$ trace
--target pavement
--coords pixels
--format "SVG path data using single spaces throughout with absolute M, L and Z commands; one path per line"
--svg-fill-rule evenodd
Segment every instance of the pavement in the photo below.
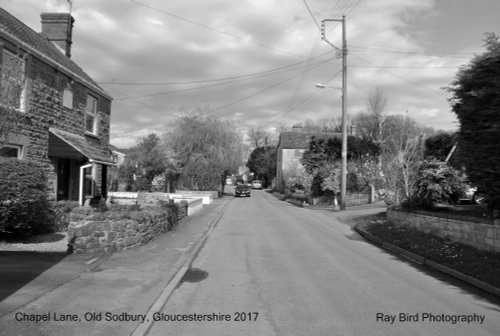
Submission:
M 154 309 L 159 310 L 180 281 L 227 207 L 232 198 L 228 196 L 216 200 L 213 204 L 205 206 L 202 211 L 184 220 L 176 230 L 163 234 L 153 241 L 136 249 L 110 254 L 80 254 L 66 255 L 56 254 L 49 257 L 47 262 L 41 262 L 40 269 L 17 279 L 19 284 L 0 303 L 0 335 L 144 335 L 148 328 L 147 321 L 140 321 L 143 316 Z M 12 264 L 22 265 L 26 258 L 42 258 L 45 254 L 8 253 L 3 251 Z M 1 281 L 6 283 L 8 275 L 2 275 Z M 16 279 L 11 276 L 10 283 L 15 283 Z

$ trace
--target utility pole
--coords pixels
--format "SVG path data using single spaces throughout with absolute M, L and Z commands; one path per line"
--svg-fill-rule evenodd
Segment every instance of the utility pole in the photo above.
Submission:
M 321 25 L 321 29 L 322 39 L 335 49 L 336 49 L 342 59 L 342 129 L 341 168 L 341 197 L 340 210 L 346 210 L 346 195 L 347 173 L 347 53 L 346 30 L 346 20 L 345 15 L 340 19 L 323 19 Z M 342 48 L 340 49 L 334 45 L 326 38 L 325 31 L 325 22 L 329 22 L 327 21 L 342 22 Z

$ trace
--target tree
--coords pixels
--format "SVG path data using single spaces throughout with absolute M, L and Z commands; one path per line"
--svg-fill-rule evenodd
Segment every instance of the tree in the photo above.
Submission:
M 267 146 L 267 142 L 269 135 L 262 127 L 258 127 L 260 128 L 251 128 L 249 129 L 247 134 L 250 140 L 252 148 L 256 149 L 257 148 Z
M 173 124 L 170 131 L 164 134 L 165 145 L 176 153 L 176 159 L 180 168 L 183 180 L 187 187 L 203 190 L 224 190 L 225 176 L 230 172 L 235 172 L 242 162 L 242 137 L 234 124 L 230 121 L 216 117 L 207 110 L 197 109 L 177 119 Z
M 315 170 L 328 163 L 335 162 L 341 158 L 341 148 L 342 144 L 341 139 L 336 137 L 332 138 L 317 138 L 313 136 L 309 144 L 309 149 L 304 152 L 301 162 L 305 168 L 307 172 L 311 174 Z M 357 159 L 361 159 L 364 157 L 378 157 L 381 152 L 380 148 L 375 144 L 368 140 L 358 138 L 353 136 L 349 136 L 347 142 L 347 159 L 351 161 Z
M 459 172 L 442 161 L 432 159 L 422 161 L 418 170 L 413 193 L 406 203 L 407 206 L 428 209 L 432 209 L 439 203 L 453 204 L 458 202 L 462 193 L 462 183 L 459 177 Z
M 434 158 L 440 161 L 445 161 L 445 160 L 456 143 L 457 139 L 457 135 L 447 132 L 441 132 L 426 139 L 425 142 L 425 147 L 424 158 Z
M 266 188 L 270 185 L 270 181 L 276 176 L 277 160 L 277 149 L 274 147 L 259 147 L 254 149 L 250 155 L 246 165 L 250 171 L 254 173 L 258 179 L 262 179 Z
M 151 192 L 152 183 L 153 179 L 165 171 L 165 158 L 162 152 L 161 147 L 160 139 L 158 135 L 152 133 L 141 139 L 138 145 L 138 159 L 137 161 L 139 170 L 142 174 L 142 178 L 144 182 L 143 188 Z
M 134 189 L 146 191 L 151 191 L 154 178 L 159 175 L 163 174 L 166 168 L 166 159 L 162 149 L 160 139 L 158 135 L 152 133 L 147 136 L 140 139 L 137 145 L 130 149 L 130 153 L 127 156 L 126 162 L 119 168 L 118 175 L 120 182 L 126 184 L 126 189 L 129 190 Z
M 340 139 L 336 138 L 317 138 L 313 136 L 310 141 L 308 150 L 305 151 L 302 157 L 301 162 L 307 173 L 313 176 L 312 189 L 312 197 L 322 196 L 327 191 L 334 192 L 338 189 L 336 184 L 339 180 L 340 173 L 336 172 L 334 168 L 341 157 L 341 150 L 342 144 Z M 347 159 L 350 161 L 362 160 L 365 158 L 376 158 L 380 153 L 380 148 L 371 141 L 350 136 L 349 135 L 347 143 Z
M 391 135 L 385 143 L 382 148 L 384 159 L 382 168 L 387 187 L 394 193 L 394 197 L 393 201 L 398 204 L 404 199 L 409 197 L 412 192 L 412 188 L 419 163 L 423 155 L 423 140 L 424 136 L 422 127 L 414 120 L 408 116 L 396 115 L 387 118 L 386 123 L 387 132 Z
M 367 97 L 366 105 L 367 113 L 361 113 L 354 117 L 354 122 L 357 133 L 360 137 L 371 141 L 380 147 L 384 145 L 390 135 L 386 131 L 386 118 L 387 120 L 386 112 L 387 98 L 381 89 L 378 87 Z
M 459 142 L 461 157 L 469 180 L 488 196 L 490 208 L 500 210 L 500 172 L 498 168 L 500 161 L 500 110 L 500 44 L 498 36 L 492 33 L 487 33 L 485 40 L 486 51 L 482 54 L 476 56 L 465 66 L 459 69 L 455 79 L 447 89 L 452 95 L 450 102 L 453 111 L 457 116 L 460 123 Z
M 341 122 L 342 124 L 341 118 L 335 118 L 323 117 L 325 118 L 313 119 L 306 119 L 302 127 L 302 130 L 308 132 L 341 132 Z

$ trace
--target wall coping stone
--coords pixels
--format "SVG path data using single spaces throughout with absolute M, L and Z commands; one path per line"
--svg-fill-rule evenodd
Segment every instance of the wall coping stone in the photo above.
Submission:
M 435 212 L 422 210 L 410 210 L 396 209 L 392 208 L 387 210 L 390 211 L 403 213 L 410 214 L 415 214 L 433 217 L 437 217 L 441 218 L 450 219 L 467 222 L 481 223 L 494 225 L 494 220 L 489 218 L 484 218 L 469 216 L 458 215 L 439 212 Z

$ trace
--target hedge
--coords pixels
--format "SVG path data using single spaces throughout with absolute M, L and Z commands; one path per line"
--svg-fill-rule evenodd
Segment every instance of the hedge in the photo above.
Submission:
M 47 185 L 47 180 L 41 165 L 34 162 L 19 160 L 15 158 L 0 158 L 0 235 L 6 238 L 20 238 L 35 234 L 39 234 L 51 232 L 54 226 L 54 214 L 48 200 Z

